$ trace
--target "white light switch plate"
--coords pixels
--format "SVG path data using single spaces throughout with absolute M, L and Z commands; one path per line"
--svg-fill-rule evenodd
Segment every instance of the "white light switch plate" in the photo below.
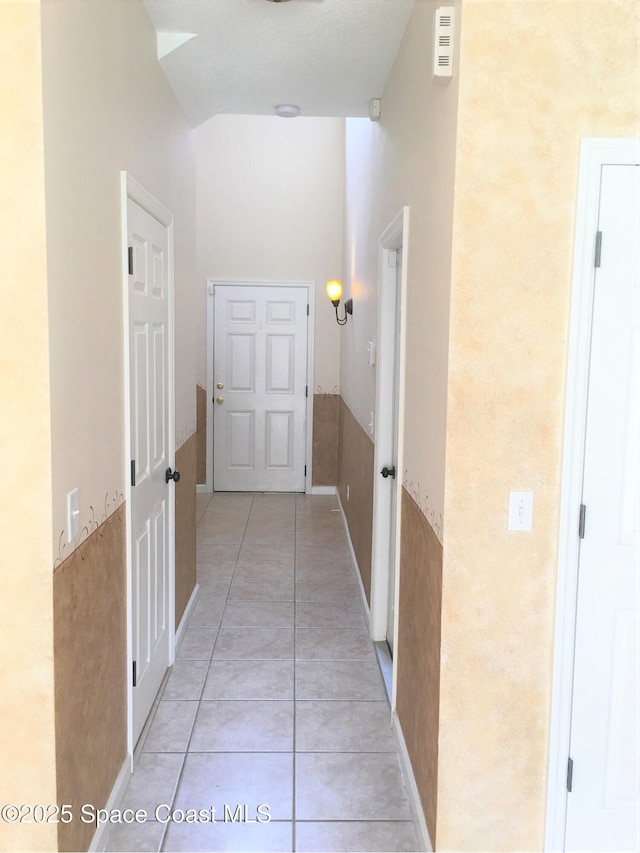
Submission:
M 509 497 L 508 530 L 524 532 L 532 530 L 533 510 L 533 491 L 511 491 Z

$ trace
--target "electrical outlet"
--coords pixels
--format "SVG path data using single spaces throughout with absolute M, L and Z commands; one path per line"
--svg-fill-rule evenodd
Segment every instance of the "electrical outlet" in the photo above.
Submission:
M 524 532 L 532 530 L 533 510 L 533 491 L 511 491 L 509 497 L 508 530 Z
M 69 544 L 80 534 L 80 520 L 79 497 L 79 489 L 75 488 L 67 494 L 67 538 Z

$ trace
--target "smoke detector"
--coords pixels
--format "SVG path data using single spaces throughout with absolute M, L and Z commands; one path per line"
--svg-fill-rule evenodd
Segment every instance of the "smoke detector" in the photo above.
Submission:
M 280 104 L 275 107 L 275 114 L 280 117 L 290 118 L 299 116 L 300 112 L 300 106 L 293 104 Z M 287 0 L 270 0 L 273 2 L 287 2 Z

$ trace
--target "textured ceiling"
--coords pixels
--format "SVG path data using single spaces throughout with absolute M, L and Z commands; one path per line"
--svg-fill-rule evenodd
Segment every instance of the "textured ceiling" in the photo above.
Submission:
M 399 47 L 415 0 L 290 0 L 286 2 L 269 2 L 265 0 L 143 0 L 158 34 L 158 53 L 161 65 L 187 116 L 195 126 L 218 113 L 272 115 L 277 104 L 292 103 L 299 105 L 303 116 L 368 116 L 370 98 L 380 97 Z

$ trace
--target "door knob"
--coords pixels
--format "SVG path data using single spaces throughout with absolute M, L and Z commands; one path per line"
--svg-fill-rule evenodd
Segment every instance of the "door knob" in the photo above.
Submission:
M 395 479 L 396 473 L 395 465 L 394 467 L 388 468 L 386 466 L 382 469 L 381 473 L 382 475 L 385 479 L 390 476 Z
M 219 390 L 223 389 L 224 387 L 224 383 L 222 382 L 218 382 L 216 386 Z
M 216 399 L 217 404 L 221 405 L 224 401 L 224 399 L 222 396 L 218 396 Z
M 166 469 L 165 476 L 165 481 L 167 484 L 171 480 L 177 483 L 180 479 L 180 472 L 176 470 L 177 471 L 173 471 L 170 467 Z

